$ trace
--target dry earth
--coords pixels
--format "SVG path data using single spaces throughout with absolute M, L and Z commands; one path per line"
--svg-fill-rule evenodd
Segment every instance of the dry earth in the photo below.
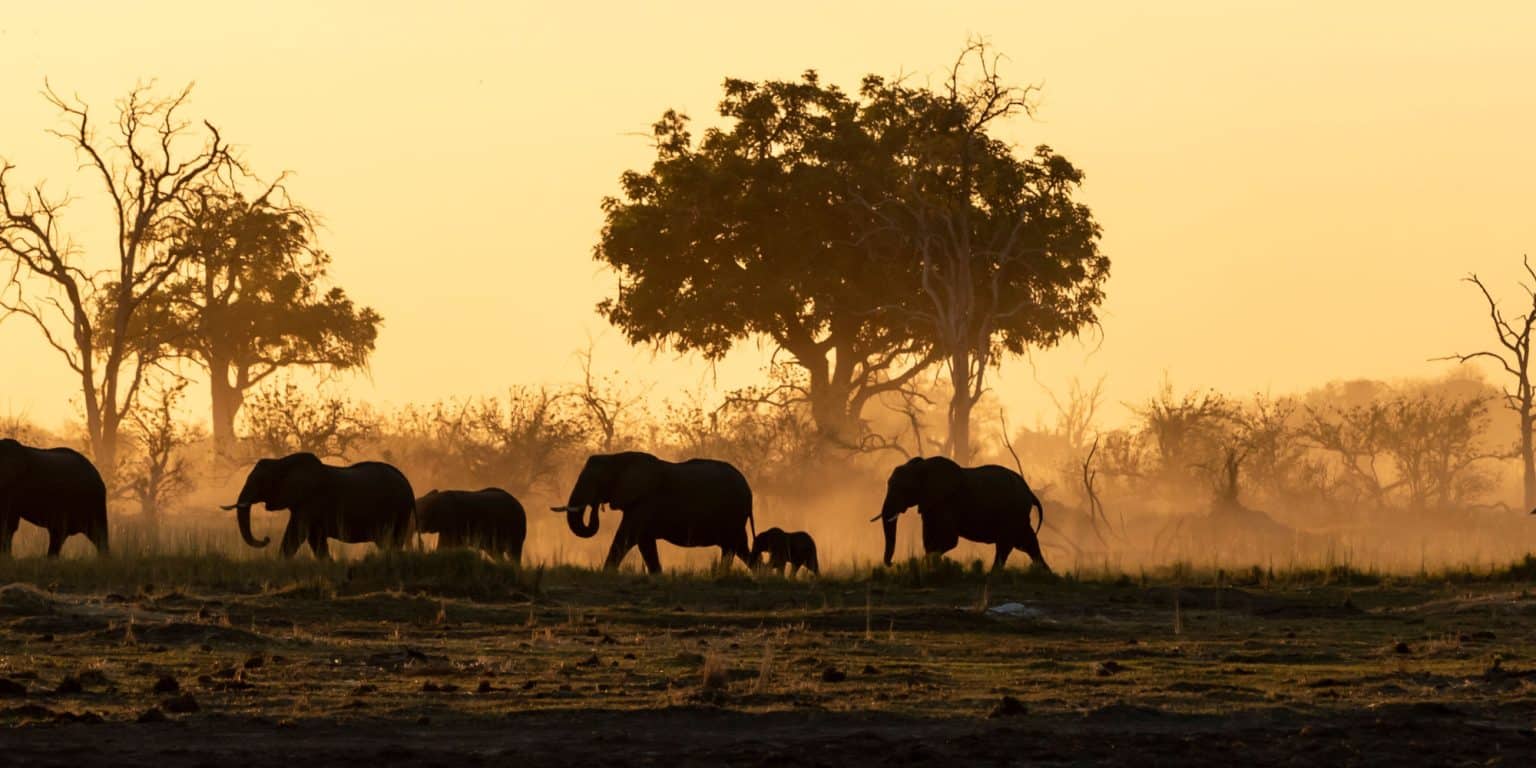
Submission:
M 1531 764 L 1536 760 L 1536 604 L 1522 582 L 1442 583 L 1419 579 L 1366 585 L 1203 587 L 1046 581 L 1011 572 L 987 584 L 979 578 L 795 581 L 778 579 L 612 576 L 570 569 L 489 587 L 385 588 L 349 579 L 272 586 L 257 583 L 118 591 L 16 582 L 0 589 L 0 762 L 27 766 L 314 764 L 463 765 L 493 764 L 782 765 L 1143 765 L 1151 763 L 1272 765 Z

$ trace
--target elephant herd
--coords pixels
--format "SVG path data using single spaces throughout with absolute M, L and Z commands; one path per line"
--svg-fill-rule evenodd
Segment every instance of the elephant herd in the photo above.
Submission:
M 250 510 L 255 505 L 291 513 L 278 551 L 291 558 L 306 542 L 316 558 L 327 558 L 329 540 L 375 544 L 382 549 L 403 549 L 416 533 L 438 533 L 438 547 L 471 547 L 518 562 L 527 532 L 526 512 L 517 498 L 501 489 L 431 491 L 418 499 L 405 475 L 387 463 L 368 461 L 346 466 L 327 465 L 310 452 L 257 461 L 234 503 L 221 508 L 235 511 L 240 534 L 247 545 L 260 548 L 271 542 L 252 535 Z M 723 567 L 735 557 L 753 569 L 765 565 L 776 571 L 820 573 L 815 543 L 809 533 L 754 529 L 752 490 L 742 472 L 727 462 L 703 458 L 672 463 L 642 451 L 589 456 L 565 504 L 550 509 L 565 516 L 570 530 L 581 539 L 597 535 L 604 506 L 622 513 L 603 567 L 616 570 L 631 550 L 638 548 L 648 573 L 661 573 L 657 541 L 684 547 L 719 547 Z M 966 468 L 945 457 L 914 458 L 892 470 L 881 510 L 872 520 L 883 524 L 885 565 L 893 561 L 898 516 L 916 506 L 924 552 L 933 557 L 954 549 L 960 538 L 995 545 L 994 569 L 1003 567 L 1013 549 L 1023 550 L 1039 568 L 1048 570 L 1037 539 L 1044 512 L 1039 500 L 1018 472 L 996 465 Z M 69 535 L 85 534 L 102 556 L 108 553 L 106 490 L 100 474 L 86 457 L 68 448 L 34 449 L 11 439 L 0 439 L 0 555 L 7 555 L 20 519 L 48 530 L 48 555 L 55 558 Z M 1040 515 L 1032 526 L 1032 510 Z

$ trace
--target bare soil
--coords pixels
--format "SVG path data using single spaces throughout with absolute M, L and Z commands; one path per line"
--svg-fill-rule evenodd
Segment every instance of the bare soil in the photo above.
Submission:
M 157 590 L 145 584 L 131 594 L 14 583 L 0 590 L 0 765 L 391 765 L 829 765 L 1403 765 L 1526 765 L 1536 763 L 1536 604 L 1523 583 L 1449 584 L 1419 581 L 1281 588 L 1111 584 L 1046 581 L 1011 573 L 990 581 L 960 577 L 938 586 L 859 581 L 571 575 L 471 595 L 344 583 Z

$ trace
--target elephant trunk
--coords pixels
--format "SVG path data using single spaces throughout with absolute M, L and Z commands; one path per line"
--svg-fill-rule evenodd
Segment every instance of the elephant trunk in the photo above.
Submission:
M 893 503 L 888 499 L 884 505 L 878 519 L 881 521 L 884 538 L 884 549 L 883 562 L 888 566 L 892 564 L 896 541 L 896 533 L 897 521 L 904 508 Z
M 581 538 L 590 538 L 596 535 L 599 529 L 599 511 L 600 505 L 595 503 L 588 505 L 571 504 L 567 506 L 566 511 L 568 524 L 573 533 Z M 584 520 L 584 513 L 590 507 L 590 515 L 588 520 Z
M 103 557 L 107 557 L 110 553 L 108 528 L 104 520 L 94 526 L 88 536 L 89 540 L 93 543 L 97 550 L 98 556 Z
M 270 536 L 259 540 L 255 539 L 251 532 L 250 521 L 250 511 L 253 504 L 259 502 L 266 503 L 269 509 L 273 506 L 257 477 L 260 469 L 259 464 L 257 469 L 252 471 L 241 490 L 236 503 L 219 507 L 224 510 L 237 510 L 237 521 L 240 533 L 245 543 L 251 547 L 260 548 L 267 546 L 270 542 Z
M 270 542 L 270 537 L 265 537 L 259 540 L 254 538 L 251 531 L 251 505 L 247 503 L 241 503 L 236 506 L 239 531 L 245 543 L 250 546 L 260 548 L 267 546 Z

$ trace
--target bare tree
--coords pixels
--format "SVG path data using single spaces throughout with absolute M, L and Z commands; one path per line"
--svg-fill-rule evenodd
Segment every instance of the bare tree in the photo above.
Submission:
M 40 446 L 53 439 L 48 433 L 23 415 L 13 414 L 0 415 L 0 439 L 11 438 L 28 445 Z
M 1533 436 L 1533 428 L 1536 424 L 1536 391 L 1530 374 L 1532 330 L 1536 324 L 1536 272 L 1525 255 L 1521 261 L 1532 282 L 1519 284 L 1530 298 L 1531 309 L 1524 314 L 1510 318 L 1506 317 L 1484 282 L 1474 273 L 1462 279 L 1478 288 L 1487 305 L 1491 325 L 1497 340 L 1498 348 L 1448 356 L 1434 359 L 1466 362 L 1481 358 L 1496 360 L 1513 382 L 1503 392 L 1505 406 L 1517 414 L 1519 425 L 1518 451 L 1523 471 L 1523 507 L 1536 513 L 1536 440 Z
M 242 412 L 246 436 L 258 452 L 267 456 L 279 456 L 297 452 L 313 453 L 323 458 L 349 459 L 352 450 L 379 431 L 377 420 L 363 407 L 344 397 L 321 393 L 309 394 L 290 381 L 257 389 Z
M 890 113 L 908 112 L 910 140 L 895 165 L 900 188 L 889 198 L 870 205 L 882 225 L 877 234 L 893 234 L 919 265 L 914 293 L 926 300 L 883 308 L 906 319 L 946 368 L 950 386 L 947 447 L 952 457 L 963 463 L 972 457 L 971 414 L 986 390 L 985 375 L 1003 354 L 1021 354 L 1030 346 L 1047 346 L 1094 323 L 1109 265 L 1097 248 L 1099 229 L 1087 207 L 1073 199 L 1083 175 L 1065 158 L 1043 145 L 1026 157 L 1016 157 L 1011 146 L 992 135 L 1011 117 L 1034 114 L 1036 86 L 1009 86 L 998 72 L 999 57 L 978 41 L 967 46 L 936 90 L 873 81 L 865 86 Z
M 609 377 L 595 377 L 593 370 L 593 344 L 589 341 L 587 348 L 578 354 L 583 380 L 574 393 L 597 429 L 598 447 L 604 453 L 613 452 L 621 427 L 627 413 L 641 403 L 642 395 L 629 392 L 624 386 L 614 383 Z
M 135 449 L 124 461 L 120 474 L 123 494 L 137 503 L 144 518 L 151 525 L 157 524 L 162 511 L 192 488 L 192 480 L 184 452 L 185 447 L 201 437 L 201 431 L 180 419 L 179 404 L 189 383 L 186 378 L 176 377 L 169 383 L 152 384 L 147 390 L 147 404 L 130 412 L 130 431 Z
M 1098 443 L 1094 423 L 1102 403 L 1105 378 L 1101 377 L 1091 388 L 1085 388 L 1080 381 L 1074 378 L 1070 385 L 1065 402 L 1049 389 L 1045 390 L 1057 412 L 1056 431 L 1073 451 L 1082 451 L 1088 447 L 1090 435 L 1095 437 L 1091 442 Z
M 1311 411 L 1304 432 L 1317 446 L 1336 455 L 1347 480 L 1379 510 L 1393 505 L 1414 512 L 1465 510 L 1478 503 L 1493 484 L 1485 468 L 1486 462 L 1508 457 L 1505 453 L 1489 450 L 1484 441 L 1489 397 L 1454 397 L 1426 390 L 1397 392 L 1365 404 Z
M 578 398 L 572 392 L 521 386 L 510 388 L 505 398 L 490 397 L 438 402 L 425 407 L 408 407 L 393 415 L 387 426 L 385 455 L 411 469 L 413 479 L 423 480 L 422 491 L 433 485 L 459 487 L 497 485 L 520 495 L 539 489 L 555 491 L 561 478 L 560 473 L 589 450 L 592 424 Z
M 1099 471 L 1094 465 L 1094 460 L 1100 446 L 1101 438 L 1096 435 L 1081 462 L 1081 481 L 1089 517 L 1095 533 L 1103 543 L 1107 544 L 1099 530 L 1099 525 L 1102 521 L 1105 528 L 1109 528 L 1109 522 L 1102 502 L 1096 488 Z M 1124 534 L 1125 523 L 1122 511 L 1121 524 L 1121 533 Z
M 86 174 L 97 180 L 112 212 L 116 259 L 100 273 L 87 266 L 83 253 L 61 227 L 61 215 L 71 198 L 48 196 L 40 185 L 23 190 L 8 181 L 14 165 L 0 161 L 0 256 L 10 256 L 11 270 L 0 300 L 4 312 L 29 318 L 79 378 L 89 447 L 99 468 L 110 478 L 116 467 L 120 429 L 132 410 L 141 385 L 162 354 L 148 339 L 141 312 L 145 304 L 176 272 L 185 254 L 165 246 L 167 229 L 183 214 L 186 192 L 200 181 L 238 167 L 216 127 L 204 121 L 208 137 L 195 149 L 183 148 L 191 126 L 179 116 L 190 94 L 190 86 L 170 98 L 156 98 L 147 86 L 138 86 L 118 103 L 117 120 L 102 137 L 86 103 L 45 90 L 45 98 L 62 112 L 68 128 L 51 132 L 74 147 Z
M 1176 398 L 1171 384 L 1165 381 L 1156 395 L 1135 411 L 1141 422 L 1138 436 L 1148 451 L 1158 479 L 1166 490 L 1176 493 L 1209 482 L 1220 498 L 1235 495 L 1236 472 L 1243 459 L 1241 446 L 1231 438 L 1238 409 L 1234 403 L 1216 391 L 1192 392 Z

